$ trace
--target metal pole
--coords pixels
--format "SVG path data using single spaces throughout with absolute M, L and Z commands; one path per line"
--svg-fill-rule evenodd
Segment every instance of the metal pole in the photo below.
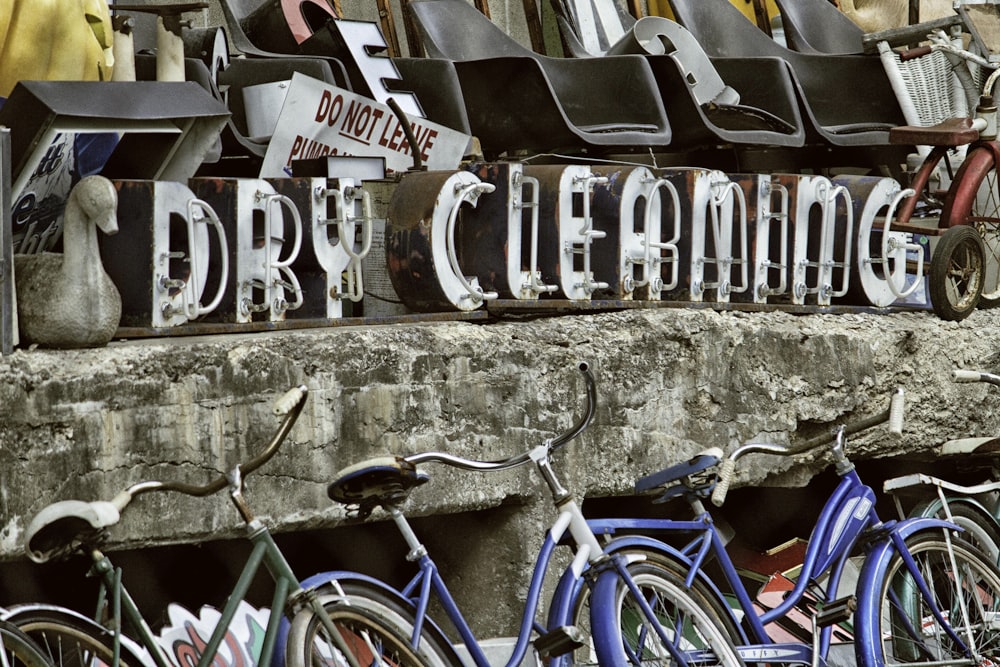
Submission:
M 8 128 L 0 127 L 0 353 L 7 355 L 12 354 L 16 339 L 16 322 L 12 241 L 12 225 L 11 214 L 12 210 L 11 193 L 11 149 L 10 132 Z

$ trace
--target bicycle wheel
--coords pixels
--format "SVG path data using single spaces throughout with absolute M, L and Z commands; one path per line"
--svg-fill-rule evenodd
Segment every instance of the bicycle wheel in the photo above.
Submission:
M 112 666 L 114 634 L 94 621 L 54 610 L 38 610 L 23 614 L 16 614 L 8 619 L 12 623 L 34 641 L 48 659 L 52 667 L 85 667 Z M 119 667 L 141 667 L 152 662 L 141 659 L 127 641 L 120 646 Z
M 1000 563 L 1000 534 L 995 520 L 980 513 L 973 508 L 966 505 L 953 503 L 950 507 L 951 520 L 964 530 L 956 534 L 957 538 L 969 542 L 986 556 L 990 562 L 996 564 Z M 948 519 L 943 508 L 938 510 L 936 517 L 943 519 Z
M 955 176 L 943 213 L 946 218 L 943 223 L 949 226 L 968 225 L 975 229 L 983 240 L 985 256 L 985 261 L 982 294 L 979 305 L 988 308 L 1000 305 L 1000 193 L 998 189 L 997 174 L 992 151 L 985 148 L 978 148 L 969 152 Z
M 958 540 L 947 541 L 944 534 L 927 534 L 906 542 L 919 573 L 919 577 L 908 569 L 900 555 L 894 555 L 888 565 L 879 598 L 878 637 L 875 660 L 878 664 L 921 663 L 947 661 L 957 664 L 984 665 L 1000 658 L 1000 571 L 969 543 Z M 926 583 L 931 599 L 919 592 L 921 580 Z M 936 617 L 931 604 L 941 611 L 941 618 Z
M 392 605 L 386 605 L 375 598 L 333 594 L 321 596 L 320 602 L 339 634 L 341 646 L 350 651 L 360 665 L 390 665 L 394 667 L 448 667 L 461 664 L 453 650 L 443 648 L 436 641 L 427 639 L 422 635 L 417 649 L 412 647 L 410 641 L 413 631 L 413 617 Z M 286 667 L 326 667 L 330 664 L 346 664 L 341 648 L 326 633 L 323 622 L 312 610 L 306 609 L 295 616 L 288 633 L 286 651 Z
M 4 667 L 51 667 L 48 657 L 37 644 L 28 635 L 12 624 L 5 622 L 0 622 L 0 643 L 3 651 Z
M 573 607 L 572 624 L 580 630 L 586 641 L 583 646 L 559 658 L 559 665 L 596 665 L 598 661 L 591 628 L 591 589 L 587 586 L 581 586 Z M 703 611 L 729 636 L 734 644 L 742 643 L 742 637 L 733 617 L 723 601 L 708 591 L 702 582 L 695 580 L 690 593 L 701 602 Z M 629 548 L 614 553 L 629 557 L 640 556 L 647 570 L 654 568 L 660 570 L 660 576 L 675 582 L 683 582 L 687 571 L 686 566 L 659 553 L 641 549 Z
M 948 229 L 939 239 L 931 257 L 928 281 L 928 288 L 934 311 L 941 319 L 955 321 L 963 320 L 977 307 L 982 291 L 984 256 L 983 242 L 976 230 L 969 226 L 961 225 Z
M 638 597 L 616 571 L 610 570 L 600 576 L 591 595 L 590 623 L 594 639 L 594 652 L 599 664 L 619 665 L 634 664 L 676 664 L 679 655 L 687 662 L 696 662 L 700 665 L 723 665 L 727 667 L 739 667 L 743 664 L 736 651 L 731 627 L 727 628 L 718 613 L 718 601 L 697 582 L 691 587 L 685 586 L 684 577 L 673 569 L 655 561 L 643 561 L 628 565 L 627 571 L 638 592 Z M 645 602 L 651 610 L 654 617 L 648 617 L 643 608 Z

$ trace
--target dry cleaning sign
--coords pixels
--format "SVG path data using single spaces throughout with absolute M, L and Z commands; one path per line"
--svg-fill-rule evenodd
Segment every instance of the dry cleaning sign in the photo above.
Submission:
M 411 149 L 401 122 L 389 106 L 295 72 L 292 78 L 261 168 L 261 177 L 279 177 L 292 175 L 292 161 L 332 156 L 385 157 L 387 170 L 404 171 L 413 165 Z M 419 155 L 424 165 L 431 170 L 448 170 L 457 168 L 470 140 L 470 136 L 421 118 L 410 118 L 410 122 Z

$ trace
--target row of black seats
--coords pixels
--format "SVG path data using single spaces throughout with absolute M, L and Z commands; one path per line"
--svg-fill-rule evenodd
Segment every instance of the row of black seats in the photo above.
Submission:
M 429 119 L 478 137 L 486 158 L 535 152 L 566 152 L 593 155 L 638 152 L 674 153 L 685 164 L 726 169 L 814 169 L 841 164 L 872 167 L 898 164 L 907 149 L 888 144 L 888 129 L 905 123 L 878 57 L 861 55 L 861 32 L 825 0 L 781 0 L 786 40 L 797 49 L 784 48 L 749 22 L 728 0 L 669 0 L 677 22 L 653 16 L 622 26 L 626 35 L 603 56 L 584 49 L 568 13 L 560 16 L 568 58 L 543 56 L 523 47 L 465 0 L 410 0 L 403 4 L 418 31 L 426 58 L 393 58 L 404 88 L 415 93 Z M 253 43 L 240 27 L 262 0 L 222 0 L 233 45 L 249 58 L 235 59 L 219 72 L 217 83 L 231 90 L 284 77 L 294 69 L 349 89 L 357 78 L 334 53 L 273 53 Z M 267 145 L 248 136 L 242 96 L 229 93 L 227 102 L 233 114 L 225 140 L 232 150 L 260 157 Z M 814 13 L 797 20 L 802 11 L 821 6 L 831 14 L 817 23 Z M 208 72 L 191 73 L 190 79 L 203 80 Z
M 789 153 L 817 168 L 836 149 L 847 149 L 836 159 L 881 162 L 886 155 L 899 156 L 899 148 L 889 146 L 888 130 L 905 122 L 879 58 L 861 54 L 861 30 L 848 28 L 822 41 L 790 20 L 786 37 L 809 53 L 785 48 L 760 30 L 726 0 L 669 0 L 677 23 L 658 17 L 648 17 L 630 25 L 623 41 L 633 45 L 613 45 L 603 57 L 589 57 L 570 21 L 560 21 L 568 52 L 578 58 L 550 58 L 525 49 L 464 0 L 411 0 L 407 5 L 429 58 L 453 62 L 471 127 L 489 155 L 514 150 L 627 150 L 710 151 L 720 146 L 740 150 L 817 148 L 821 150 Z M 705 78 L 720 79 L 724 84 L 716 97 L 706 96 Z M 811 3 L 795 0 L 788 19 Z M 844 23 L 850 20 L 829 7 Z

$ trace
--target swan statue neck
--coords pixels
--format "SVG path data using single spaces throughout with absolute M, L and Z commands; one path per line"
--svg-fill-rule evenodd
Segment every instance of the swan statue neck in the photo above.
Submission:
M 84 274 L 95 275 L 103 272 L 100 256 L 96 224 L 89 217 L 75 196 L 71 196 L 67 202 L 63 225 L 63 274 L 77 278 Z

